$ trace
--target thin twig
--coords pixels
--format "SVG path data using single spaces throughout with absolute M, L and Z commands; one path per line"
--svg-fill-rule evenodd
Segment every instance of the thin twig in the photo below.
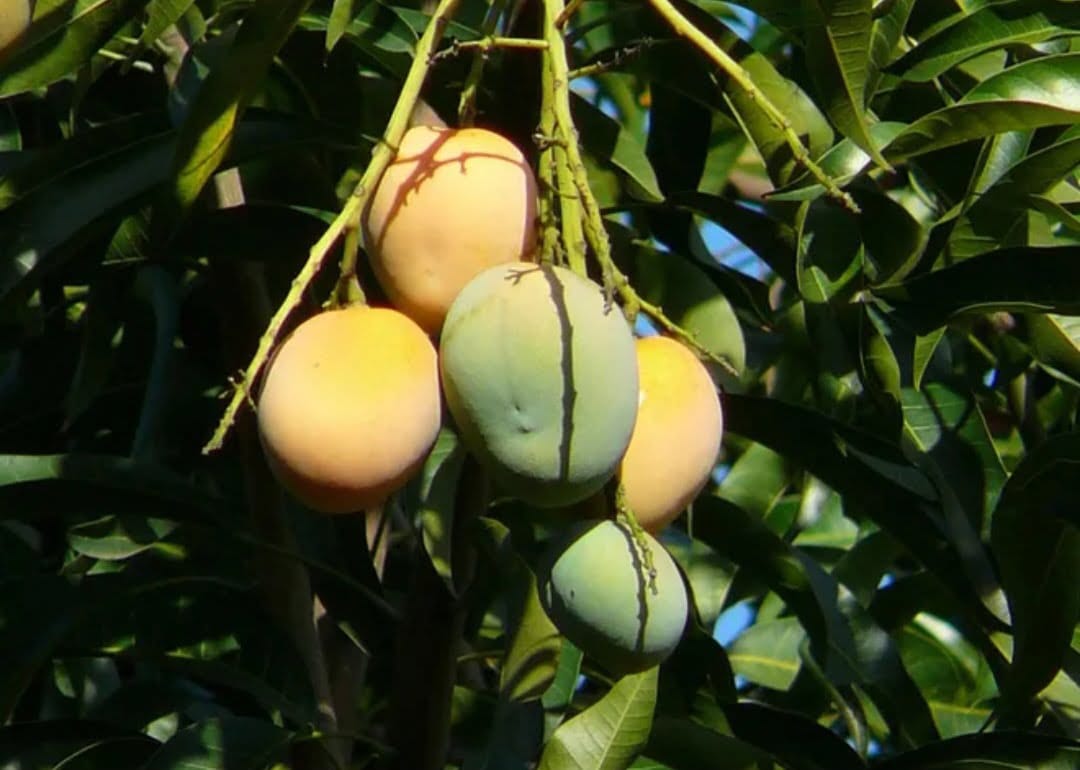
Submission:
M 461 54 L 466 51 L 476 51 L 482 55 L 486 55 L 498 48 L 533 50 L 543 50 L 547 48 L 547 41 L 530 38 L 505 37 L 489 35 L 477 40 L 467 41 L 454 41 L 446 48 L 432 55 L 431 62 L 435 63 Z
M 654 9 L 666 20 L 678 35 L 686 38 L 707 56 L 737 84 L 760 109 L 770 123 L 781 132 L 796 159 L 825 189 L 828 196 L 835 199 L 852 212 L 859 213 L 860 209 L 851 196 L 840 188 L 839 184 L 814 161 L 787 117 L 779 110 L 757 86 L 747 72 L 709 37 L 677 10 L 669 0 L 649 0 Z
M 203 449 L 204 455 L 220 449 L 242 405 L 250 398 L 250 394 L 289 315 L 299 304 L 304 292 L 320 269 L 334 245 L 349 226 L 356 226 L 368 199 L 389 163 L 408 126 L 409 118 L 418 99 L 430 65 L 430 56 L 441 38 L 449 17 L 459 0 L 441 0 L 417 46 L 416 53 L 381 142 L 374 148 L 369 164 L 357 186 L 339 214 L 312 248 L 307 261 L 293 281 L 288 294 L 271 319 L 259 342 L 256 352 L 235 389 L 214 434 Z M 355 270 L 356 254 L 343 254 L 342 271 Z
M 475 120 L 477 96 L 479 91 L 479 86 L 488 57 L 488 52 L 484 50 L 478 50 L 475 54 L 459 98 L 458 115 L 459 126 L 465 127 L 472 126 Z M 494 36 L 500 19 L 505 11 L 507 0 L 492 0 L 482 24 L 483 34 L 487 37 Z
M 569 71 L 568 76 L 571 80 L 603 74 L 619 67 L 634 57 L 639 55 L 646 50 L 657 44 L 657 41 L 650 37 L 646 37 L 634 43 L 616 49 L 609 58 L 576 68 Z

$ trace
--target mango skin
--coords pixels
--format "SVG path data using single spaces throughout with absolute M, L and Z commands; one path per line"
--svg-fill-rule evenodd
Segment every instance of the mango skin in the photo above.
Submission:
M 320 313 L 301 324 L 281 345 L 270 364 L 257 404 L 258 428 L 267 459 L 277 479 L 294 497 L 312 509 L 326 513 L 351 513 L 376 506 L 405 484 L 420 467 L 434 443 L 442 419 L 436 352 L 428 336 L 411 319 L 392 309 L 356 306 Z
M 643 555 L 628 527 L 616 520 L 580 522 L 553 549 L 540 577 L 540 595 L 549 617 L 564 636 L 612 673 L 619 675 L 640 671 L 662 663 L 674 650 L 682 637 L 688 616 L 689 603 L 685 585 L 673 559 L 658 541 L 646 534 L 655 569 L 655 594 L 643 565 Z
M 586 498 L 612 477 L 628 444 L 636 416 L 638 381 L 633 339 L 625 319 L 616 306 L 607 307 L 600 286 L 563 268 L 517 263 L 488 269 L 469 283 L 454 302 L 446 318 L 440 346 L 440 366 L 446 402 L 467 446 L 489 469 L 497 485 L 510 494 L 539 507 L 564 506 Z
M 407 131 L 395 156 L 377 186 L 364 220 L 364 239 L 376 277 L 393 304 L 432 334 L 437 333 L 454 298 L 475 275 L 496 264 L 532 259 L 536 249 L 537 234 L 536 221 L 537 193 L 534 175 L 520 150 L 503 136 L 481 128 L 450 129 L 432 126 L 416 126 Z
M 2 0 L 3 9 L 0 13 L 0 57 L 12 49 L 26 31 L 30 24 L 32 16 L 32 9 L 30 0 Z
M 626 494 L 626 502 L 644 528 L 655 533 L 671 523 L 690 503 L 706 484 L 715 467 L 723 434 L 723 413 L 715 385 L 703 363 L 682 343 L 666 337 L 654 336 L 637 340 L 640 397 L 637 420 L 631 440 L 618 471 Z

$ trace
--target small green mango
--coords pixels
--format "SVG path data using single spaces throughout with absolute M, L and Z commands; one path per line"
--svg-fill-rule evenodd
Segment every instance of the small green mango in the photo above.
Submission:
M 605 302 L 601 287 L 564 268 L 512 262 L 486 270 L 468 283 L 452 304 L 445 321 L 440 346 L 440 367 L 446 402 L 467 446 L 480 458 L 502 490 L 541 508 L 568 505 L 594 494 L 613 475 L 630 439 L 638 409 L 638 378 L 635 346 L 629 327 L 618 308 Z
M 655 577 L 651 580 L 644 562 L 643 552 L 627 525 L 611 520 L 580 522 L 553 548 L 540 574 L 541 599 L 551 620 L 565 637 L 614 674 L 620 675 L 640 671 L 659 664 L 672 653 L 682 637 L 688 615 L 688 599 L 684 583 L 673 559 L 657 540 L 646 533 L 644 537 L 652 556 Z

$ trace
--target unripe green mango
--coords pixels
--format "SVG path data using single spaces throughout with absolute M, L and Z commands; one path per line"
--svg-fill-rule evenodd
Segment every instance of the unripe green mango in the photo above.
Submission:
M 682 578 L 671 556 L 655 538 L 643 532 L 652 558 L 655 576 L 651 581 L 642 550 L 628 527 L 612 520 L 582 522 L 572 528 L 567 537 L 554 546 L 540 574 L 541 599 L 552 621 L 564 636 L 599 663 L 617 675 L 640 671 L 660 663 L 671 654 L 681 639 L 688 616 L 688 598 Z
M 637 415 L 638 379 L 634 340 L 619 309 L 606 303 L 600 286 L 564 268 L 518 262 L 484 270 L 461 291 L 447 314 L 440 345 L 440 365 L 446 402 L 466 444 L 490 470 L 496 483 L 509 493 L 535 505 L 546 507 L 567 505 L 593 494 L 612 476 L 628 444 Z

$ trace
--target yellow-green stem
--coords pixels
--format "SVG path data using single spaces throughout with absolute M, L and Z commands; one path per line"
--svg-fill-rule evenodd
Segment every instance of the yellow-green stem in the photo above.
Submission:
M 626 500 L 625 488 L 620 480 L 616 486 L 615 500 L 617 517 L 630 529 L 632 537 L 642 553 L 642 561 L 651 591 L 656 595 L 657 589 L 655 583 L 656 573 L 654 556 L 644 530 L 637 519 L 636 515 Z
M 544 0 L 544 37 L 548 44 L 545 60 L 544 87 L 545 112 L 548 107 L 552 110 L 554 134 L 545 136 L 542 140 L 550 143 L 555 166 L 555 182 L 561 221 L 562 242 L 569 268 L 581 276 L 586 275 L 586 240 L 582 221 L 583 215 L 581 194 L 574 182 L 574 166 L 581 161 L 577 146 L 577 137 L 570 111 L 569 70 L 565 41 L 557 26 L 557 19 L 564 9 L 563 0 Z
M 481 49 L 476 52 L 460 96 L 458 109 L 459 125 L 463 127 L 472 126 L 475 120 L 476 100 L 479 86 L 487 58 L 487 50 Z M 483 22 L 483 33 L 488 38 L 492 37 L 496 30 L 498 22 L 504 11 L 507 0 L 492 0 L 487 13 Z
M 742 88 L 774 127 L 781 132 L 796 160 L 826 189 L 826 194 L 837 200 L 846 208 L 857 214 L 860 210 L 852 197 L 840 188 L 837 182 L 815 163 L 788 119 L 755 84 L 747 72 L 709 37 L 679 12 L 669 0 L 649 0 L 654 9 L 663 17 L 678 35 L 689 40 Z
M 337 240 L 347 228 L 358 223 L 369 196 L 388 165 L 405 131 L 429 69 L 431 56 L 441 37 L 450 15 L 460 0 L 441 0 L 416 47 L 415 56 L 381 142 L 375 148 L 368 166 L 356 188 L 338 215 L 310 251 L 308 259 L 294 280 L 286 297 L 272 317 L 240 382 L 235 384 L 235 389 L 214 434 L 202 450 L 206 454 L 221 448 L 241 406 L 250 399 L 250 394 L 289 315 L 298 305 L 304 292 L 320 269 Z M 343 270 L 351 269 L 355 274 L 355 253 L 342 255 Z

